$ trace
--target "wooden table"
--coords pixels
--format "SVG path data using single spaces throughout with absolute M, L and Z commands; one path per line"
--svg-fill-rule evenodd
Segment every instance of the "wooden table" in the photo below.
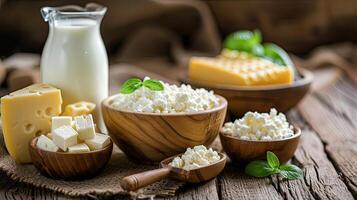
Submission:
M 325 69 L 317 72 L 312 92 L 294 109 L 288 113 L 289 120 L 295 125 L 300 126 L 303 132 L 299 147 L 291 162 L 303 168 L 304 174 L 304 179 L 292 181 L 284 181 L 276 176 L 259 179 L 246 176 L 238 167 L 228 165 L 223 173 L 215 179 L 208 182 L 196 185 L 188 185 L 178 191 L 176 196 L 163 199 L 207 199 L 211 200 L 218 199 L 341 199 L 345 200 L 357 198 L 357 84 L 340 71 L 335 69 Z M 4 174 L 0 172 L 0 199 L 68 199 L 64 195 L 18 183 L 11 180 Z M 127 199 L 128 197 L 117 196 L 112 199 Z

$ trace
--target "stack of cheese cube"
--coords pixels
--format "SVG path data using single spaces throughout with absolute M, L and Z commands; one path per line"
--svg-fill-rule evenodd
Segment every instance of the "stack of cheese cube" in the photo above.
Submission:
M 88 152 L 92 150 L 98 150 L 103 148 L 109 144 L 110 140 L 109 136 L 95 132 L 95 125 L 91 114 L 87 115 L 84 115 L 72 117 L 73 116 L 56 116 L 52 117 L 52 127 L 51 132 L 47 136 L 43 135 L 40 136 L 37 142 L 37 147 L 44 150 L 56 152 L 60 150 L 64 152 L 79 153 Z

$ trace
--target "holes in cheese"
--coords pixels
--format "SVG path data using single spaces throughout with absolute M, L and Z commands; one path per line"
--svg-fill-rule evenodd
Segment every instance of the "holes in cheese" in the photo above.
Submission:
M 83 102 L 79 102 L 72 104 L 70 104 L 66 106 L 63 114 L 61 115 L 66 116 L 76 116 L 92 114 L 94 111 L 96 106 L 94 103 L 82 101 Z
M 51 129 L 50 121 L 52 116 L 60 115 L 62 100 L 60 90 L 46 84 L 35 84 L 14 92 L 1 98 L 1 116 L 3 132 L 5 143 L 11 157 L 18 163 L 26 163 L 31 162 L 28 150 L 28 145 L 32 138 L 36 136 L 37 131 L 41 131 L 41 133 L 49 133 Z M 49 113 L 47 108 L 51 108 Z M 43 114 L 47 112 L 47 116 Z
M 34 125 L 29 123 L 30 124 L 26 124 L 24 127 L 25 133 L 30 134 L 35 130 L 35 126 Z

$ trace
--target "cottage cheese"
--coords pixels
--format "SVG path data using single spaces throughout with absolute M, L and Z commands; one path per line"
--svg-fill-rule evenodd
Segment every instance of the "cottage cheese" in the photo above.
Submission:
M 114 99 L 112 106 L 118 109 L 123 110 L 138 112 L 159 113 L 171 113 L 190 112 L 194 112 L 206 110 L 211 109 L 219 105 L 219 100 L 213 93 L 213 91 L 208 91 L 204 89 L 192 89 L 190 85 L 181 84 L 181 86 L 171 85 L 161 82 L 164 86 L 164 91 L 153 91 L 145 87 L 142 87 L 130 94 L 119 94 L 117 98 Z M 145 78 L 144 80 L 151 79 L 149 78 Z
M 278 113 L 276 109 L 272 108 L 269 113 L 247 112 L 242 119 L 236 119 L 234 123 L 230 122 L 226 123 L 223 128 L 223 132 L 228 135 L 240 138 L 246 140 L 273 140 L 286 138 L 290 137 L 294 135 L 293 128 L 286 120 L 286 116 L 282 113 Z
M 211 148 L 207 149 L 205 146 L 201 145 L 197 146 L 196 145 L 193 149 L 189 148 L 186 151 L 181 157 L 175 157 L 171 163 L 169 165 L 177 168 L 181 168 L 185 170 L 190 170 L 205 166 L 216 162 L 220 160 L 220 157 L 216 151 L 215 151 Z

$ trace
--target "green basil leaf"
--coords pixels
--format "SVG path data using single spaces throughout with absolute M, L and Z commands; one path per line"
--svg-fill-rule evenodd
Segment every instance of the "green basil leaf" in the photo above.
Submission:
M 287 165 L 281 165 L 279 169 L 280 169 L 280 173 L 283 177 L 288 179 L 290 180 L 299 179 L 303 178 L 303 172 L 300 168 L 295 165 L 289 164 L 285 164 Z
M 151 79 L 147 80 L 146 79 L 143 83 L 143 85 L 151 90 L 156 91 L 160 91 L 164 90 L 164 86 L 163 85 L 160 81 Z
M 263 57 L 264 55 L 264 49 L 263 45 L 259 44 L 258 44 L 254 46 L 252 50 L 252 54 L 258 57 Z
M 278 157 L 272 152 L 271 151 L 267 151 L 267 161 L 270 167 L 275 169 L 279 168 L 280 164 Z
M 288 54 L 282 48 L 275 44 L 271 43 L 267 43 L 263 45 L 264 47 L 264 58 L 268 59 L 277 64 L 283 66 L 287 66 L 294 67 L 294 65 Z
M 128 80 L 124 82 L 120 89 L 120 93 L 125 94 L 129 94 L 133 92 L 142 86 L 143 84 L 141 80 L 136 78 L 131 78 L 133 79 L 128 79 Z
M 266 161 L 262 161 L 258 160 L 259 161 L 253 161 L 248 164 L 245 168 L 245 173 L 251 176 L 258 177 L 265 177 L 271 175 L 275 173 L 278 173 L 279 171 L 278 169 L 274 169 L 270 167 Z
M 253 49 L 256 45 L 261 43 L 262 39 L 262 37 L 260 31 L 256 30 L 253 32 L 245 30 L 246 31 L 238 31 L 230 34 L 225 38 L 224 43 L 224 48 L 226 48 L 232 50 L 243 51 L 251 53 L 253 53 Z

